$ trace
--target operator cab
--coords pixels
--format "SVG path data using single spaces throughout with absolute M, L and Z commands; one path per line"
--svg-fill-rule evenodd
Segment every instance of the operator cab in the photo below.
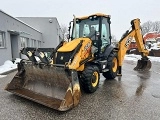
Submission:
M 98 48 L 99 53 L 104 51 L 106 47 L 106 46 L 111 45 L 111 40 L 110 23 L 110 17 L 109 15 L 99 14 L 94 14 L 90 16 L 80 17 L 76 18 L 75 25 L 73 23 L 72 33 L 70 39 L 71 37 L 71 40 L 78 38 L 82 38 L 86 37 L 90 38 L 93 42 L 93 45 Z M 71 28 L 70 26 L 69 29 Z

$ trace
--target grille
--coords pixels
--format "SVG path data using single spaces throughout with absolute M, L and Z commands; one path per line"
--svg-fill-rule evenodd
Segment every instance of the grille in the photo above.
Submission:
M 69 52 L 59 52 L 57 53 L 56 64 L 65 64 L 65 62 L 68 62 L 73 52 L 73 51 Z

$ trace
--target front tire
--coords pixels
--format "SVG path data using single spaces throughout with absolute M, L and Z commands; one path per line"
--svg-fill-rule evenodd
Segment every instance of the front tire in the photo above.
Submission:
M 95 65 L 91 65 L 93 66 L 86 66 L 83 72 L 81 73 L 80 78 L 80 83 L 83 90 L 88 93 L 92 93 L 96 91 L 99 85 L 100 75 L 98 67 Z
M 113 52 L 112 51 L 108 58 L 108 62 L 107 67 L 109 70 L 109 71 L 102 73 L 105 78 L 108 79 L 113 79 L 117 76 L 118 70 L 118 62 L 117 53 Z

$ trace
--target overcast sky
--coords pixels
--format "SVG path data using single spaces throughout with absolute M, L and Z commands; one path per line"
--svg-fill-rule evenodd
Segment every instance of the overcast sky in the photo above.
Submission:
M 68 26 L 69 20 L 70 22 L 73 18 L 73 14 L 77 15 L 75 16 L 80 16 L 87 15 L 100 12 L 103 13 L 111 15 L 111 17 L 112 25 L 111 23 L 112 34 L 116 35 L 117 39 L 119 39 L 124 32 L 130 27 L 130 21 L 135 18 L 139 18 L 141 19 L 141 23 L 143 23 L 149 20 L 154 21 L 160 21 L 160 0 L 1 0 L 0 7 L 0 9 L 14 17 L 57 17 L 59 24 L 65 24 Z

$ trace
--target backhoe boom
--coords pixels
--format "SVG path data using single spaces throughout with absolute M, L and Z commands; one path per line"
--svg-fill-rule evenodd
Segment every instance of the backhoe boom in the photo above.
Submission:
M 124 58 L 126 54 L 126 50 L 127 51 L 129 46 L 130 46 L 132 40 L 135 39 L 138 49 L 138 50 L 141 54 L 142 58 L 144 61 L 149 59 L 147 58 L 149 57 L 147 57 L 149 53 L 149 52 L 145 47 L 145 45 L 142 34 L 141 33 L 140 23 L 140 19 L 136 18 L 138 19 L 135 19 L 131 21 L 132 28 L 133 29 L 129 31 L 128 29 L 125 34 L 122 37 L 118 44 L 118 49 L 120 50 L 118 50 L 119 70 L 119 74 L 121 74 L 121 67 L 123 63 Z M 141 69 L 140 67 L 139 69 Z

